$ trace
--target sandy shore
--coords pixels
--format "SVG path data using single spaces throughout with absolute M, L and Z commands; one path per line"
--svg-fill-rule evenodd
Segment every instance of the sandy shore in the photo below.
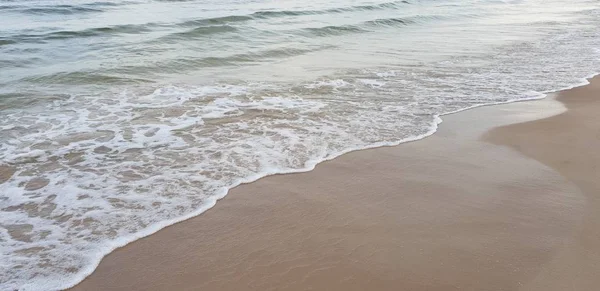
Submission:
M 173 226 L 118 250 L 106 257 L 95 272 L 72 290 L 442 290 L 595 290 L 600 284 L 600 165 L 600 80 L 594 80 L 591 85 L 562 92 L 554 99 L 480 108 L 445 117 L 438 133 L 426 139 L 393 147 L 354 152 L 320 165 L 310 173 L 273 176 L 236 188 L 214 208 L 201 216 Z

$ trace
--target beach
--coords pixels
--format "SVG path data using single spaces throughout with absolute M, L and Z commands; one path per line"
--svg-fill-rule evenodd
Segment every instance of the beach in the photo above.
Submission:
M 589 85 L 560 92 L 541 100 L 482 107 L 444 116 L 438 132 L 425 139 L 400 145 L 353 152 L 318 165 L 315 170 L 304 173 L 271 176 L 235 188 L 212 209 L 197 217 L 171 226 L 119 249 L 104 258 L 94 273 L 71 290 L 593 290 L 600 282 L 596 275 L 600 264 L 600 196 L 600 183 L 597 178 L 600 155 L 594 151 L 599 145 L 600 80 L 596 77 Z
M 78 290 L 307 290 L 399 290 L 513 290 L 519 288 L 589 289 L 596 266 L 593 184 L 596 146 L 595 116 L 596 104 L 582 97 L 596 95 L 581 88 L 556 95 L 551 93 L 585 84 L 585 78 L 599 73 L 600 63 L 600 1 L 520 0 L 485 1 L 477 0 L 304 0 L 118 0 L 24 1 L 0 0 L 0 290 L 64 290 L 79 285 Z

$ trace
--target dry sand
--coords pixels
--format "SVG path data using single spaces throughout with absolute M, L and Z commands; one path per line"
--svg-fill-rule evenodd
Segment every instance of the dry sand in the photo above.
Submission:
M 445 117 L 438 133 L 426 139 L 393 147 L 355 152 L 319 165 L 313 172 L 273 176 L 236 188 L 214 208 L 199 217 L 177 224 L 115 251 L 104 259 L 96 271 L 73 290 L 445 290 L 599 290 L 600 286 L 600 139 L 600 79 L 591 85 L 560 93 L 557 101 L 552 99 L 480 108 Z

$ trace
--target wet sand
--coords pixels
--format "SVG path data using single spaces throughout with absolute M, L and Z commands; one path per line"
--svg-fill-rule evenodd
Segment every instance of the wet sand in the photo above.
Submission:
M 573 183 L 577 185 L 584 196 L 584 207 L 581 211 L 582 219 L 573 234 L 559 252 L 554 255 L 551 261 L 543 266 L 541 271 L 527 286 L 524 290 L 600 290 L 600 113 L 600 78 L 596 77 L 589 86 L 576 88 L 559 95 L 558 100 L 566 105 L 568 111 L 563 114 L 550 118 L 537 121 L 503 127 L 492 130 L 485 138 L 498 145 L 507 145 L 526 156 L 541 162 L 550 167 Z
M 234 189 L 217 206 L 196 218 L 177 224 L 115 251 L 104 259 L 96 271 L 72 290 L 455 290 L 595 290 L 600 284 L 600 171 L 600 80 L 594 80 L 591 85 L 562 92 L 554 99 L 478 108 L 445 117 L 439 131 L 429 138 L 399 146 L 354 152 L 318 166 L 313 172 L 273 176 Z

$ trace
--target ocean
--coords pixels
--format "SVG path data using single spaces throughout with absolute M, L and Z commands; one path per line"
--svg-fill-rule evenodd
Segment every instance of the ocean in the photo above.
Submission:
M 442 115 L 484 105 L 543 98 L 546 93 L 583 84 L 586 78 L 600 71 L 600 2 L 596 0 L 418 0 L 396 1 L 337 0 L 277 1 L 255 0 L 104 0 L 0 0 L 0 290 L 54 290 L 72 287 L 92 272 L 106 253 L 213 207 L 231 188 L 273 174 L 309 171 L 319 163 L 350 151 L 397 144 L 434 134 Z

